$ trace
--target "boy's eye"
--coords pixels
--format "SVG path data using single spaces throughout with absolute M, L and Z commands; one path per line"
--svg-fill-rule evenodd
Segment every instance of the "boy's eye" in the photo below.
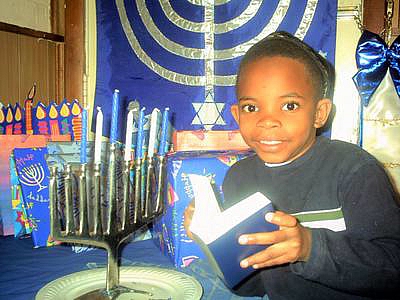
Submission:
M 250 104 L 246 104 L 242 106 L 242 111 L 247 112 L 254 112 L 258 111 L 258 107 L 256 105 Z
M 283 110 L 287 111 L 291 111 L 296 110 L 299 106 L 299 104 L 295 102 L 291 102 L 284 104 L 282 108 Z

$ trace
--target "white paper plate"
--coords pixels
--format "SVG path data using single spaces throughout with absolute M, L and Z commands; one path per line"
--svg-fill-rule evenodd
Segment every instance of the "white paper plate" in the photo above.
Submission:
M 134 290 L 138 290 L 145 293 L 134 293 L 130 292 L 122 294 L 115 299 L 121 300 L 126 299 L 149 299 L 165 300 L 169 299 L 178 300 L 197 300 L 201 298 L 202 294 L 202 288 L 199 282 L 194 278 L 186 274 L 174 270 L 152 267 L 120 267 L 120 285 Z M 106 272 L 106 268 L 99 268 L 75 273 L 59 278 L 45 285 L 36 295 L 36 300 L 71 300 L 95 290 L 101 289 L 105 289 Z

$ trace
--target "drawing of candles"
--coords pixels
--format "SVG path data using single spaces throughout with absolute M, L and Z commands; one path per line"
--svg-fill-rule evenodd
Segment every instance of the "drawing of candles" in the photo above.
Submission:
M 72 104 L 71 110 L 72 118 L 72 124 L 73 140 L 78 141 L 82 140 L 81 139 L 82 125 L 81 112 L 81 108 L 77 100 L 75 99 Z
M 48 110 L 49 119 L 50 131 L 51 135 L 60 135 L 60 130 L 58 116 L 59 114 L 57 110 L 56 104 L 53 102 L 49 105 Z
M 71 135 L 70 117 L 71 115 L 70 108 L 66 100 L 63 100 L 63 101 L 60 106 L 59 114 L 60 116 L 61 134 L 64 135 Z
M 36 91 L 36 83 L 34 83 L 32 87 L 27 96 L 27 98 L 24 103 L 25 115 L 25 122 L 26 134 L 33 134 L 32 115 L 33 99 L 35 95 Z
M 6 128 L 5 133 L 8 135 L 12 135 L 13 133 L 13 114 L 11 105 L 10 104 L 7 106 L 6 113 Z
M 14 109 L 14 114 L 13 130 L 13 134 L 19 135 L 22 134 L 22 113 L 20 105 L 17 102 Z
M 46 108 L 45 107 L 43 103 L 39 102 L 36 108 L 36 112 L 35 116 L 37 121 L 37 128 L 38 134 L 44 135 L 48 135 L 49 133 L 48 123 L 46 118 L 47 116 Z
M 31 99 L 26 99 L 24 103 L 25 111 L 25 122 L 26 134 L 30 134 L 29 135 L 33 134 L 32 117 L 32 110 L 33 100 Z
M 5 118 L 4 107 L 1 107 L 0 110 L 0 134 L 4 134 L 5 122 L 6 121 Z

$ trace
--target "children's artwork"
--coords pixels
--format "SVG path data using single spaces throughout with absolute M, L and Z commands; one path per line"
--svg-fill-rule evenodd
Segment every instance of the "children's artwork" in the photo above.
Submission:
M 14 135 L 27 134 L 59 136 L 62 135 L 69 136 L 74 140 L 80 140 L 81 132 L 81 112 L 82 110 L 78 100 L 75 99 L 71 104 L 65 99 L 59 106 L 53 101 L 47 106 L 40 102 L 34 107 L 33 104 L 33 99 L 26 99 L 22 108 L 18 103 L 13 106 L 9 104 L 5 107 L 0 107 L 0 134 Z
M 13 118 L 14 120 L 12 106 L 9 104 L 6 109 L 5 112 L 6 116 L 5 121 L 5 132 L 3 132 L 7 135 L 12 135 L 13 133 Z
M 33 124 L 34 130 L 34 134 L 43 135 L 49 135 L 50 133 L 48 121 L 48 116 L 46 106 L 42 103 L 40 101 L 34 110 L 33 109 L 34 115 Z
M 22 110 L 19 104 L 17 103 L 14 108 L 13 113 L 13 134 L 18 135 L 18 134 L 22 134 L 23 124 L 22 114 Z
M 47 148 L 43 147 L 38 148 L 18 148 L 14 149 L 14 157 L 23 197 L 28 216 L 32 225 L 32 236 L 34 247 L 51 246 L 53 242 L 49 235 L 50 231 L 49 195 L 49 169 L 46 162 L 45 157 L 47 153 Z
M 0 211 L 0 235 L 14 235 L 14 226 L 12 204 L 12 199 L 10 181 L 10 171 L 9 158 L 14 148 L 45 147 L 48 137 L 41 135 L 0 135 Z
M 20 237 L 31 233 L 32 229 L 28 218 L 23 200 L 22 192 L 15 164 L 14 156 L 13 153 L 10 157 L 10 177 L 12 204 L 14 224 L 14 237 Z
M 68 135 L 72 136 L 72 126 L 71 119 L 72 121 L 71 115 L 70 106 L 66 99 L 64 99 L 61 103 L 59 107 L 59 118 L 61 134 L 64 135 Z
M 73 140 L 78 141 L 82 140 L 81 139 L 82 127 L 82 122 L 81 115 L 82 109 L 77 100 L 74 100 L 71 105 L 71 110 L 72 118 L 71 122 L 72 124 Z
M 0 134 L 4 134 L 5 132 L 6 121 L 5 114 L 5 108 L 3 105 L 0 109 Z
M 50 134 L 53 135 L 60 135 L 59 115 L 59 113 L 57 109 L 57 105 L 55 102 L 51 102 L 49 106 L 47 108 L 47 113 L 49 117 L 49 122 Z

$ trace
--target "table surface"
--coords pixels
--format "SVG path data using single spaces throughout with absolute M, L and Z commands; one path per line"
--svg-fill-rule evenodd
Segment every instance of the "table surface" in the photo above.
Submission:
M 105 267 L 107 262 L 107 252 L 102 249 L 62 245 L 51 247 L 34 249 L 31 238 L 17 239 L 12 236 L 0 237 L 0 299 L 6 299 L 25 300 L 34 299 L 37 292 L 46 284 L 60 277 L 73 273 L 94 268 Z M 175 269 L 170 259 L 162 254 L 154 240 L 148 240 L 131 242 L 121 247 L 121 266 L 152 266 Z M 201 299 L 262 299 L 258 297 L 239 297 L 230 292 L 215 275 L 205 261 L 197 260 L 188 267 L 179 270 L 196 278 L 203 287 L 203 295 Z

